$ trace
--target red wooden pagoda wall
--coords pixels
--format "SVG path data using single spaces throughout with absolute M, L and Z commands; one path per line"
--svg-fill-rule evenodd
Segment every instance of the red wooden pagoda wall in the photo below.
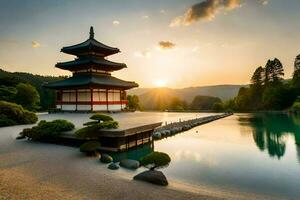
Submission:
M 89 89 L 66 90 L 57 91 L 57 96 L 56 107 L 59 109 L 69 111 L 119 111 L 125 108 L 127 104 L 126 96 L 126 92 L 124 90 L 106 89 L 94 89 Z

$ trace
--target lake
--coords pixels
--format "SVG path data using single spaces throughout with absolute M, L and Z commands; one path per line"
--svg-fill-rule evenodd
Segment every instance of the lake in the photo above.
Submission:
M 154 150 L 164 152 L 170 155 L 172 160 L 170 164 L 167 168 L 162 169 L 165 175 L 170 179 L 181 181 L 197 186 L 203 185 L 210 186 L 229 191 L 239 191 L 272 196 L 289 199 L 299 199 L 300 195 L 299 184 L 300 186 L 300 147 L 296 143 L 300 144 L 300 117 L 284 114 L 265 114 L 238 114 L 197 127 L 185 132 L 169 138 L 154 142 Z M 120 157 L 138 158 L 152 151 L 150 147 L 146 147 L 113 156 Z

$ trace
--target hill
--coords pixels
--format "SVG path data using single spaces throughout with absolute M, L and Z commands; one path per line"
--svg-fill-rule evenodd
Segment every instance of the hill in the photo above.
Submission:
M 163 88 L 140 88 L 129 90 L 128 94 L 134 95 L 138 95 L 140 99 L 142 106 L 146 109 L 151 109 L 155 106 L 153 105 L 159 103 L 168 103 L 172 97 L 176 97 L 187 102 L 189 105 L 193 101 L 194 97 L 198 95 L 203 96 L 208 96 L 217 97 L 224 101 L 232 98 L 238 95 L 239 88 L 245 85 L 216 85 L 214 86 L 209 86 L 191 87 L 179 89 Z
M 46 110 L 50 107 L 48 106 L 53 106 L 55 98 L 54 97 L 54 91 L 52 90 L 45 89 L 42 85 L 47 82 L 55 81 L 63 79 L 64 77 L 43 76 L 39 75 L 35 75 L 30 73 L 20 72 L 10 72 L 0 69 L 0 85 L 14 86 L 19 83 L 21 82 L 30 84 L 36 88 L 40 96 L 40 103 L 42 110 Z

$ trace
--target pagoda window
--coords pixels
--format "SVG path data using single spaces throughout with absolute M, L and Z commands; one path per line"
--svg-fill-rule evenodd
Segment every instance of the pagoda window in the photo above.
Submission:
M 102 101 L 102 102 L 106 101 L 106 90 L 104 89 L 94 89 L 93 92 L 93 101 Z
M 110 101 L 114 101 L 114 95 L 113 90 L 108 90 L 108 99 L 106 100 Z
M 120 90 L 108 90 L 108 101 L 120 101 L 121 100 L 120 97 Z
M 114 101 L 120 101 L 121 100 L 120 95 L 120 91 L 118 90 L 114 90 Z
M 75 102 L 76 100 L 76 91 L 74 90 L 64 90 L 62 94 L 62 101 L 65 102 Z
M 78 90 L 78 101 L 81 102 L 90 102 L 91 100 L 91 93 L 89 89 L 82 89 Z

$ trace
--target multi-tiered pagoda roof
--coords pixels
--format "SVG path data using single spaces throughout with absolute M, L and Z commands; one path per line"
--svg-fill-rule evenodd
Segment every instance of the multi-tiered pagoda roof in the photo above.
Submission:
M 74 45 L 61 48 L 61 52 L 77 56 L 76 60 L 65 62 L 56 63 L 56 67 L 64 70 L 68 70 L 73 72 L 73 77 L 64 80 L 51 83 L 47 84 L 46 87 L 54 89 L 62 89 L 73 88 L 75 87 L 80 88 L 88 86 L 101 86 L 106 88 L 110 87 L 128 89 L 138 87 L 138 84 L 134 82 L 126 81 L 113 77 L 110 73 L 114 71 L 120 70 L 127 67 L 126 64 L 122 63 L 113 62 L 104 58 L 106 57 L 121 52 L 118 48 L 111 47 L 107 45 L 103 44 L 98 41 L 94 39 L 94 35 L 93 26 L 90 29 L 90 34 L 89 38 L 85 41 L 81 43 Z

